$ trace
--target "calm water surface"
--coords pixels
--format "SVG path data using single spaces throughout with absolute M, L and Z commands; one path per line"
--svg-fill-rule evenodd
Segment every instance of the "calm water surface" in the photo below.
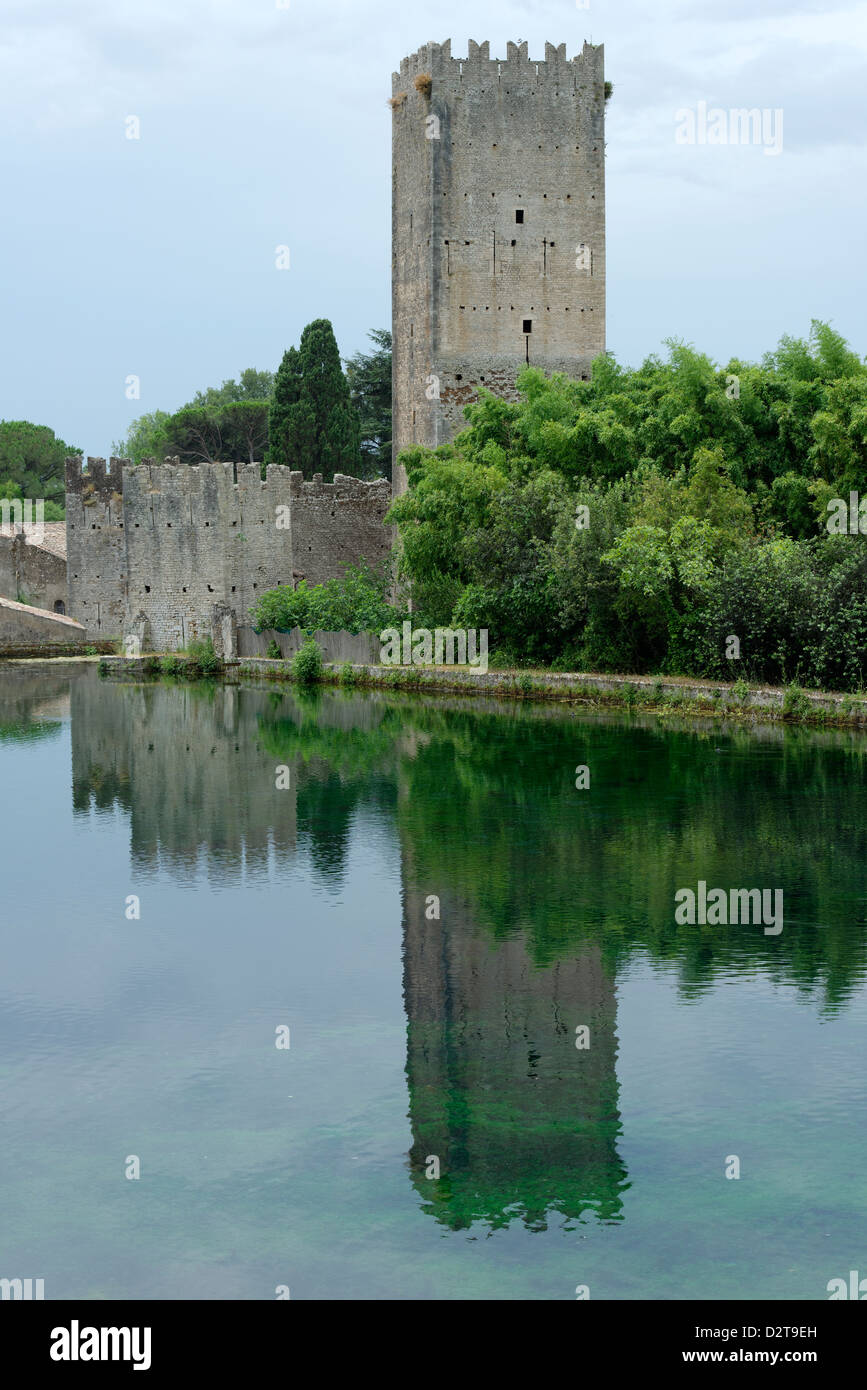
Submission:
M 827 1298 L 827 1281 L 867 1267 L 865 917 L 867 913 L 867 739 L 855 733 L 726 727 L 467 701 L 101 681 L 92 667 L 13 667 L 0 673 L 0 772 L 5 888 L 0 916 L 0 1277 L 44 1277 L 46 1298 L 273 1298 L 280 1284 L 295 1298 L 574 1298 L 580 1284 L 595 1298 Z M 674 893 L 701 880 L 712 886 L 783 888 L 785 928 L 675 926 Z M 576 790 L 576 766 L 590 768 L 590 788 Z M 141 1161 L 138 1181 L 124 1176 L 131 1155 Z M 740 1180 L 724 1176 L 731 1156 L 740 1159 Z

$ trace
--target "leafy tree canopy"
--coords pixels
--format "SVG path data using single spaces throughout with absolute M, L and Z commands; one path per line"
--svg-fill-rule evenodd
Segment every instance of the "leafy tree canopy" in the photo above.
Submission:
M 422 625 L 486 626 L 501 659 L 554 663 L 565 669 L 608 669 L 858 685 L 867 677 L 867 539 L 863 534 L 829 535 L 828 500 L 867 494 L 867 366 L 827 324 L 814 322 L 808 339 L 786 338 L 757 365 L 733 360 L 724 367 L 676 339 L 636 369 L 623 368 L 609 355 L 596 359 L 589 382 L 527 368 L 517 378 L 522 399 L 511 403 L 485 393 L 465 410 L 467 426 L 451 443 L 434 451 L 416 447 L 401 454 L 410 487 L 388 513 L 400 532 L 401 575 L 411 585 L 415 610 Z
M 364 478 L 390 477 L 392 445 L 392 334 L 386 330 L 371 330 L 368 335 L 375 345 L 373 351 L 368 353 L 358 352 L 346 360 L 345 368 L 350 390 L 350 397 L 359 415 L 360 427 L 362 468 L 360 476 Z
M 77 454 L 81 451 L 57 438 L 50 428 L 25 421 L 0 421 L 0 496 L 33 500 L 45 499 L 45 520 L 62 520 L 65 488 L 65 459 Z

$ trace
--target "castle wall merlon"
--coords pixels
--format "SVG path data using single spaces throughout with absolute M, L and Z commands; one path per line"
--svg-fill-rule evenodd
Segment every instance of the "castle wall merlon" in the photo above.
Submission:
M 583 81 L 588 82 L 604 80 L 604 44 L 594 45 L 585 41 L 581 53 L 572 59 L 571 65 L 575 72 L 577 84 Z
M 475 69 L 484 63 L 490 63 L 490 41 L 479 43 L 469 39 L 468 44 L 468 56 L 464 62 L 466 67 Z M 514 49 L 515 45 L 509 44 L 508 49 Z
M 402 59 L 400 69 L 392 74 L 392 90 L 394 95 L 410 86 L 414 77 L 422 73 L 430 73 L 434 78 L 445 74 L 453 60 L 451 54 L 451 39 L 447 39 L 443 43 L 439 44 L 432 41 L 422 47 L 416 52 Z
M 72 456 L 65 459 L 65 489 L 66 493 L 80 498 L 84 484 L 85 476 L 83 472 L 83 460 L 81 456 Z
M 95 490 L 105 490 L 107 476 L 110 472 L 110 464 L 107 469 L 105 458 L 101 458 L 88 456 L 86 469 L 87 475 L 86 482 L 90 482 Z
M 287 465 L 269 463 L 266 467 L 266 479 L 269 484 L 278 484 L 287 488 L 291 486 L 291 480 L 293 476 L 304 476 L 295 472 Z
M 267 482 L 262 479 L 261 464 L 257 463 L 238 463 L 236 466 L 238 487 L 247 490 L 267 487 Z
M 529 57 L 528 42 L 525 41 L 519 44 L 509 41 L 507 44 L 507 56 L 506 60 L 507 64 L 523 65 L 528 66 L 530 61 Z M 485 44 L 485 49 L 488 49 L 489 45 Z

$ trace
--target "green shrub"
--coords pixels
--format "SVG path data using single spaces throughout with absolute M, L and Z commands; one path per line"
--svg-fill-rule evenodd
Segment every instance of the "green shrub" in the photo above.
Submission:
M 303 579 L 294 590 L 286 584 L 263 594 L 251 613 L 256 630 L 269 629 L 284 632 L 297 627 L 306 630 L 362 632 L 369 631 L 379 632 L 388 627 L 400 627 L 405 615 L 389 604 L 387 597 L 391 582 L 388 572 L 378 573 L 362 560 L 358 565 L 348 566 L 341 577 L 309 587 Z
M 194 667 L 203 675 L 209 676 L 217 673 L 221 667 L 220 659 L 215 654 L 212 637 L 210 635 L 205 638 L 192 641 L 188 644 L 187 651 L 190 665 Z
M 342 665 L 340 675 L 340 679 L 342 686 L 351 687 L 357 685 L 357 674 L 352 664 L 347 662 Z
M 173 676 L 183 672 L 186 668 L 186 663 L 182 657 L 176 654 L 169 654 L 160 658 L 159 663 L 159 668 L 162 674 Z
M 268 658 L 278 660 L 282 659 L 282 652 L 277 640 L 272 638 L 269 643 L 266 654 Z
M 811 706 L 809 701 L 801 687 L 794 683 L 790 683 L 785 689 L 783 701 L 783 710 L 784 716 L 799 718 L 810 712 Z
M 308 637 L 293 659 L 292 666 L 292 672 L 295 679 L 299 684 L 306 685 L 313 684 L 321 680 L 323 671 L 323 660 L 320 648 L 312 637 Z
M 486 392 L 467 411 L 467 428 L 435 451 L 416 446 L 403 453 L 410 489 L 393 503 L 388 518 L 399 528 L 402 578 L 411 582 L 417 625 L 488 628 L 491 666 L 549 665 L 563 669 L 682 675 L 731 680 L 731 638 L 738 636 L 744 681 L 851 691 L 867 683 L 867 539 L 831 529 L 827 505 L 863 486 L 867 470 L 867 363 L 826 325 L 815 322 L 808 341 L 786 338 L 759 363 L 717 363 L 679 342 L 668 342 L 668 360 L 653 356 L 635 370 L 621 367 L 607 354 L 595 359 L 590 381 L 575 381 L 528 366 L 519 376 L 519 401 L 503 401 Z M 740 384 L 736 399 L 726 389 L 733 371 Z

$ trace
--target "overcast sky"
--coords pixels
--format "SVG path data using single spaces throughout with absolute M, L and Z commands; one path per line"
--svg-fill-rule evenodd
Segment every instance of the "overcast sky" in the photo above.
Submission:
M 546 39 L 579 53 L 584 39 L 605 43 L 606 74 L 616 88 L 607 113 L 608 346 L 621 361 L 635 364 L 674 334 L 721 360 L 758 357 L 785 333 L 807 334 L 811 317 L 830 319 L 861 355 L 867 353 L 865 92 L 867 71 L 867 8 L 799 0 L 591 0 L 587 9 L 565 0 L 288 0 L 124 0 L 2 0 L 0 39 L 0 157 L 3 163 L 0 417 L 46 424 L 86 454 L 108 454 L 133 417 L 156 408 L 174 410 L 201 389 L 251 366 L 273 368 L 313 318 L 331 318 L 343 356 L 366 346 L 368 328 L 390 326 L 390 78 L 401 57 L 428 41 L 452 37 L 454 57 L 466 55 L 468 38 L 491 41 L 491 56 L 505 57 L 507 40 L 529 40 L 530 58 L 543 58 Z M 758 146 L 678 145 L 675 112 L 705 101 L 711 107 L 783 109 L 783 151 L 777 158 Z M 275 247 L 290 247 L 291 269 L 275 268 Z M 140 400 L 125 398 L 128 376 L 141 378 Z M 140 140 L 125 138 L 130 115 L 140 120 Z

